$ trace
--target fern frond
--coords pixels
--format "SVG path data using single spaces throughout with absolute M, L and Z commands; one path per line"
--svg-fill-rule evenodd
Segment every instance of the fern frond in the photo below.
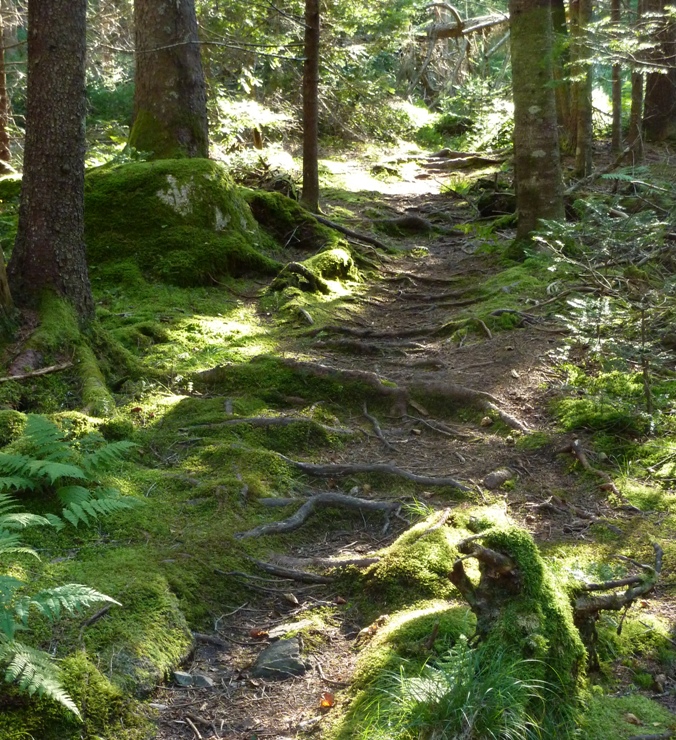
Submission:
M 82 461 L 82 466 L 90 476 L 105 470 L 122 460 L 132 448 L 138 445 L 128 441 L 123 440 L 121 441 L 109 443 L 94 451 L 83 456 Z
M 0 477 L 0 490 L 14 489 L 17 490 L 33 490 L 35 486 L 34 482 L 28 478 L 15 475 L 13 476 L 6 476 Z
M 42 591 L 32 596 L 22 599 L 21 612 L 16 614 L 22 621 L 26 621 L 24 616 L 30 607 L 35 608 L 41 613 L 53 621 L 57 620 L 64 611 L 70 614 L 76 613 L 94 604 L 105 602 L 120 605 L 118 601 L 90 587 L 79 584 L 67 584 L 65 585 Z
M 50 521 L 45 517 L 25 512 L 16 512 L 0 516 L 0 527 L 10 529 L 23 529 L 30 526 L 40 526 L 49 525 Z
M 20 536 L 7 530 L 0 530 L 0 555 L 15 553 L 28 554 L 40 559 L 34 549 L 22 545 Z
M 0 662 L 6 664 L 5 675 L 5 681 L 9 683 L 16 683 L 20 689 L 31 695 L 35 694 L 52 699 L 73 712 L 76 716 L 80 717 L 79 710 L 60 682 L 58 671 L 49 654 L 29 647 L 20 642 L 12 641 L 0 641 Z
M 62 504 L 67 505 L 75 503 L 81 504 L 91 498 L 91 493 L 86 487 L 75 485 L 61 486 L 56 490 L 56 494 Z
M 69 459 L 72 454 L 62 432 L 55 424 L 45 417 L 37 414 L 28 414 L 27 421 L 22 437 L 29 445 L 34 456 L 57 461 L 63 461 Z
M 14 592 L 24 584 L 24 582 L 11 576 L 5 575 L 0 575 L 0 596 L 2 597 L 2 601 L 5 602 L 12 596 Z
M 54 484 L 59 478 L 70 478 L 86 480 L 88 476 L 79 466 L 47 460 L 31 460 L 28 465 L 28 470 L 32 476 L 37 476 L 41 478 L 46 478 L 50 484 Z
M 117 489 L 109 488 L 100 488 L 92 492 L 81 486 L 67 486 L 57 489 L 56 494 L 65 505 L 62 511 L 62 517 L 77 527 L 80 522 L 89 525 L 89 518 L 96 520 L 101 516 L 105 516 L 124 510 L 132 508 L 139 504 L 137 500 L 127 497 L 122 497 Z
M 6 514 L 4 513 L 15 511 L 19 506 L 15 499 L 10 495 L 6 493 L 0 493 L 0 516 Z
M 26 455 L 11 453 L 0 452 L 0 473 L 4 476 L 13 476 L 18 475 L 27 478 L 30 474 L 30 465 L 35 459 Z

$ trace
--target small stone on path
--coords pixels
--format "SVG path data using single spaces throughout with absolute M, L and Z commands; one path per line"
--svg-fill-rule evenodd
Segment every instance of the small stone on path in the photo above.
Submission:
M 299 641 L 295 638 L 274 642 L 261 652 L 252 668 L 251 675 L 255 677 L 276 680 L 283 680 L 295 676 L 303 675 L 306 671 L 306 666 L 300 659 L 300 648 Z

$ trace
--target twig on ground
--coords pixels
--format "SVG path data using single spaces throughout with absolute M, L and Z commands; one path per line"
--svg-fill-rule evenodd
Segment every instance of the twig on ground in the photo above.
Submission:
M 21 374 L 6 376 L 0 378 L 0 383 L 11 381 L 16 381 L 61 371 L 69 368 L 73 366 L 73 361 L 62 363 L 42 368 Z
M 306 583 L 323 584 L 332 583 L 334 578 L 304 571 L 300 571 L 251 558 L 253 563 L 266 572 L 283 578 Z
M 602 488 L 609 490 L 617 495 L 621 495 L 619 490 L 614 483 L 611 478 L 606 472 L 593 467 L 589 462 L 583 449 L 580 440 L 577 439 L 572 442 L 561 449 L 557 450 L 557 454 L 570 453 L 574 456 L 585 470 L 601 478 L 604 482 Z
M 364 402 L 363 409 L 363 415 L 371 424 L 378 439 L 382 442 L 385 447 L 391 451 L 396 452 L 396 448 L 385 438 L 377 418 L 369 414 L 366 402 Z

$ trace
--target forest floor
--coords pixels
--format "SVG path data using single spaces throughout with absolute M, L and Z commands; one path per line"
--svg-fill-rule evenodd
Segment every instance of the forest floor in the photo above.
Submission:
M 416 214 L 445 231 L 397 237 L 397 257 L 367 253 L 379 266 L 353 296 L 336 306 L 331 324 L 340 328 L 311 338 L 303 331 L 288 335 L 277 348 L 279 355 L 347 370 L 370 371 L 403 387 L 427 382 L 446 387 L 459 386 L 494 395 L 505 416 L 531 430 L 527 436 L 490 413 L 457 412 L 450 423 L 445 409 L 413 401 L 403 415 L 385 410 L 367 411 L 379 421 L 379 435 L 367 416 L 340 410 L 342 398 L 334 398 L 333 409 L 343 425 L 361 432 L 339 448 L 318 450 L 312 462 L 388 464 L 425 476 L 451 476 L 470 486 L 471 492 L 460 497 L 422 485 L 416 495 L 427 507 L 442 511 L 484 502 L 504 507 L 509 516 L 531 532 L 545 555 L 586 563 L 645 546 L 638 539 L 659 524 L 656 513 L 639 512 L 622 496 L 609 497 L 607 480 L 583 469 L 571 452 L 559 452 L 579 437 L 594 467 L 603 466 L 586 437 L 563 432 L 551 413 L 552 401 L 567 383 L 561 360 L 586 367 L 588 345 L 572 336 L 570 324 L 560 318 L 566 304 L 529 294 L 528 269 L 506 270 L 487 243 L 506 244 L 514 234 L 508 229 L 489 235 L 466 226 L 478 218 L 474 207 L 454 193 L 440 193 L 438 181 L 415 178 L 421 172 L 410 166 L 403 177 L 375 192 L 373 176 L 368 191 L 354 185 L 357 175 L 343 164 L 333 166 L 332 174 L 343 179 L 323 203 L 323 213 L 357 230 L 367 228 L 375 202 L 382 213 Z M 343 595 L 340 583 L 304 584 L 261 574 L 248 582 L 245 599 L 224 606 L 208 638 L 201 638 L 184 670 L 207 675 L 215 684 L 209 689 L 182 688 L 171 683 L 161 686 L 150 699 L 158 712 L 159 739 L 216 738 L 223 740 L 284 739 L 319 735 L 346 702 L 355 662 L 379 622 L 365 636 L 363 618 Z M 279 535 L 266 558 L 371 557 L 411 526 L 404 516 L 384 524 L 380 518 L 353 515 L 338 520 L 337 528 L 305 524 L 302 538 L 293 533 Z M 302 631 L 307 672 L 284 682 L 252 677 L 250 668 L 270 639 L 298 629 L 298 621 L 321 614 Z M 603 678 L 618 696 L 627 690 L 641 691 L 672 707 L 674 678 L 655 680 L 666 669 L 641 658 L 631 662 L 617 660 Z M 492 330 L 476 322 L 450 337 L 438 328 L 467 316 L 466 308 L 479 301 L 516 318 L 509 330 Z M 636 607 L 645 623 L 652 614 L 674 625 L 676 606 L 670 592 L 661 586 Z M 350 494 L 385 501 L 391 494 L 386 484 L 368 486 L 355 477 Z M 492 489 L 484 484 L 489 473 L 508 469 L 506 485 Z M 265 321 L 270 321 L 255 299 L 241 301 Z M 335 479 L 313 484 L 314 491 L 337 491 Z M 673 579 L 674 563 L 664 562 L 664 581 Z M 637 731 L 629 719 L 617 738 Z M 644 677 L 640 687 L 631 682 L 639 673 Z M 284 413 L 296 413 L 291 401 Z M 518 307 L 507 297 L 518 295 Z

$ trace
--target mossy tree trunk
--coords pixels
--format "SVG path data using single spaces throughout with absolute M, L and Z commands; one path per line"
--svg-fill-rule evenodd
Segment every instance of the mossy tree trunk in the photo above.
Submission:
M 525 240 L 536 227 L 539 219 L 556 219 L 564 217 L 562 180 L 553 77 L 553 35 L 549 0 L 510 0 L 512 68 L 515 121 L 514 138 L 517 206 L 518 215 L 517 240 Z
M 303 81 L 303 179 L 301 203 L 313 213 L 317 213 L 319 209 L 318 144 L 319 51 L 320 35 L 320 21 L 319 0 L 306 0 L 305 9 L 305 55 Z
M 93 318 L 94 307 L 86 264 L 84 238 L 85 77 L 86 29 L 86 0 L 30 0 L 28 7 L 28 57 L 26 131 L 23 178 L 16 243 L 8 267 L 9 285 L 17 305 L 36 306 L 45 291 L 53 291 L 65 297 L 75 308 L 82 321 Z
M 202 65 L 194 0 L 134 0 L 134 13 L 136 52 L 134 115 L 129 144 L 138 150 L 150 153 L 154 159 L 208 156 L 208 131 L 205 82 Z

